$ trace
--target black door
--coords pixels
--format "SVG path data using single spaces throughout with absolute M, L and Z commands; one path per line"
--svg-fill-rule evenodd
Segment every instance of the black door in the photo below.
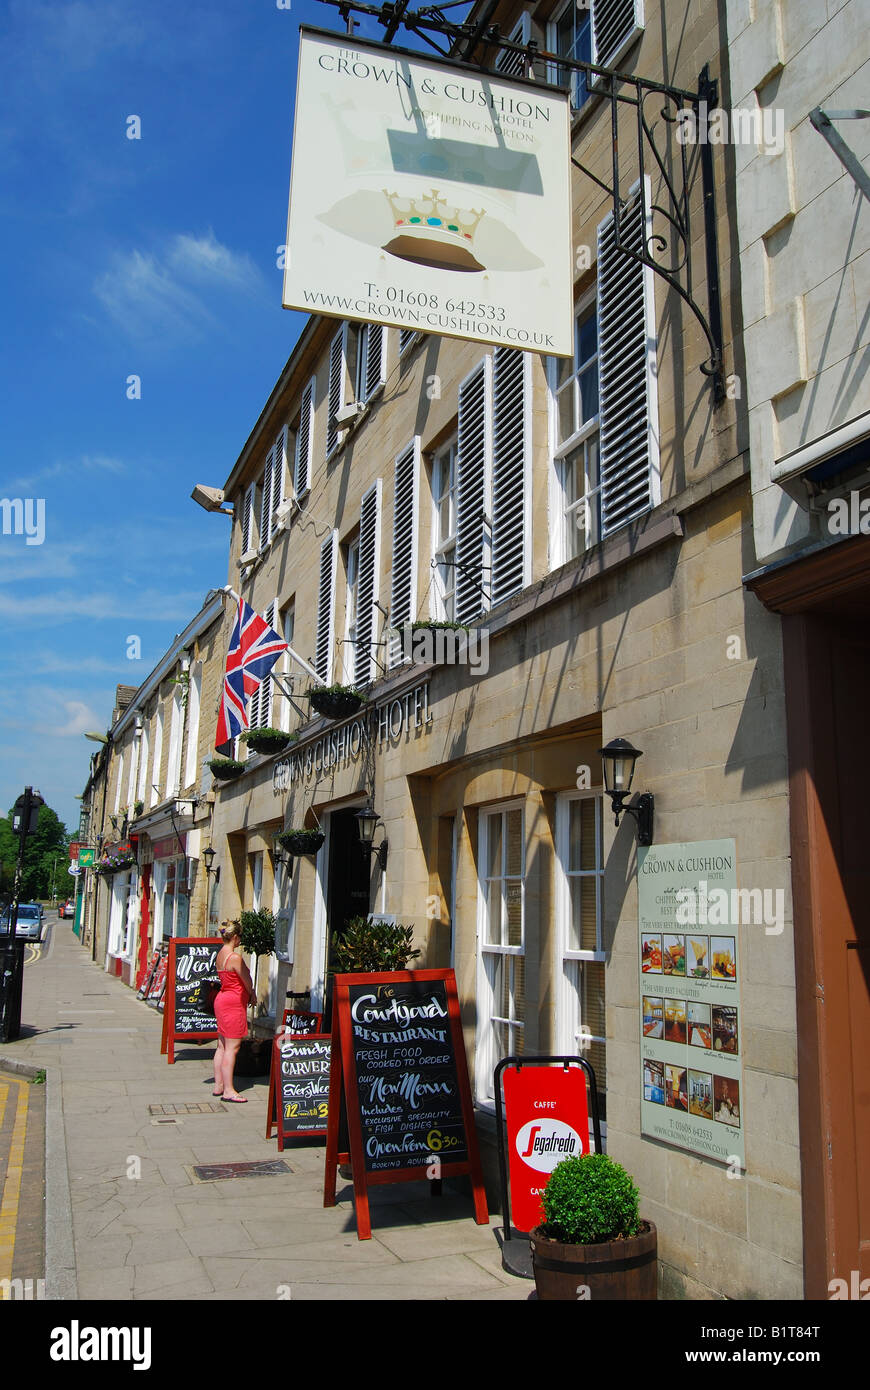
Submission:
M 333 934 L 342 932 L 346 923 L 355 916 L 368 916 L 370 908 L 370 869 L 369 858 L 360 848 L 355 809 L 334 811 L 331 815 L 327 897 L 328 968 L 323 1023 L 324 1031 L 331 1031 L 332 979 L 330 972 L 334 963 Z

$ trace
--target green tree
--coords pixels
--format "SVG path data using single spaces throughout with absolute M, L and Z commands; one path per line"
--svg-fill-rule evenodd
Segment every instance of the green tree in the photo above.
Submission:
M 23 862 L 20 901 L 27 901 L 48 897 L 51 889 L 53 863 L 57 858 L 57 884 L 61 883 L 59 874 L 65 871 L 70 837 L 64 825 L 48 805 L 39 808 L 37 829 L 27 837 Z M 19 846 L 18 837 L 12 832 L 11 814 L 0 822 L 0 887 L 4 893 L 11 895 Z

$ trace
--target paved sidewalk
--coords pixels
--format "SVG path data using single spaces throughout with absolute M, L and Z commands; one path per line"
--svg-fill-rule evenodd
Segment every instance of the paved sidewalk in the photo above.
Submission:
M 311 1143 L 283 1150 L 290 1173 L 199 1182 L 192 1165 L 279 1159 L 276 1138 L 264 1139 L 268 1078 L 237 1082 L 250 1103 L 199 1113 L 176 1114 L 174 1123 L 162 1123 L 148 1107 L 211 1103 L 213 1047 L 182 1047 L 172 1068 L 159 1053 L 162 1017 L 92 962 L 66 922 L 56 921 L 41 959 L 25 968 L 21 1039 L 0 1048 L 0 1067 L 22 1065 L 46 1069 L 46 1292 L 48 1298 L 117 1299 L 405 1299 L 528 1300 L 534 1285 L 504 1273 L 494 1230 L 501 1217 L 492 1216 L 489 1229 L 474 1224 L 471 1200 L 450 1194 L 434 1200 L 420 1183 L 371 1190 L 373 1239 L 357 1240 L 351 1185 L 340 1183 L 336 1208 L 322 1208 L 323 1145 Z

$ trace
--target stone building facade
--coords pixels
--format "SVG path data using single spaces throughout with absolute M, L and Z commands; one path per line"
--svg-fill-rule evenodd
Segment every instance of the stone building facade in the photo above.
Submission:
M 495 1169 L 492 1069 L 504 1054 L 583 1050 L 599 1075 L 608 1150 L 632 1171 L 658 1232 L 663 1297 L 800 1297 L 803 1290 L 797 1052 L 782 654 L 779 622 L 741 582 L 755 562 L 747 407 L 744 396 L 732 149 L 716 151 L 714 188 L 727 390 L 718 404 L 704 371 L 710 345 L 676 290 L 614 246 L 613 200 L 592 177 L 572 171 L 577 347 L 572 361 L 323 317 L 311 317 L 223 488 L 234 509 L 229 584 L 287 640 L 302 663 L 288 655 L 251 704 L 251 723 L 288 730 L 295 740 L 284 755 L 249 757 L 243 775 L 217 792 L 213 825 L 223 918 L 260 905 L 277 910 L 283 963 L 273 963 L 268 1004 L 277 1019 L 287 986 L 330 1014 L 330 939 L 350 917 L 372 910 L 413 926 L 422 965 L 456 968 L 481 1141 L 490 1175 Z M 740 887 L 780 892 L 784 906 L 776 935 L 755 922 L 732 927 L 739 958 L 740 1091 L 733 1094 L 746 1165 L 718 1162 L 644 1134 L 641 1112 L 644 1083 L 636 837 L 629 816 L 616 829 L 603 791 L 600 747 L 621 736 L 643 751 L 637 786 L 655 794 L 655 845 L 734 840 Z M 501 12 L 502 31 L 633 74 L 696 91 L 702 70 L 727 83 L 727 43 L 712 4 L 594 5 L 546 6 Z M 623 233 L 638 246 L 661 229 L 650 209 L 666 195 L 653 158 L 638 166 L 635 111 L 619 110 Z M 599 89 L 574 82 L 573 158 L 605 183 L 612 177 L 611 106 Z M 358 687 L 367 697 L 361 713 L 336 723 L 317 717 L 306 699 L 316 680 Z M 319 825 L 326 838 L 316 856 L 281 863 L 275 832 Z M 690 190 L 696 294 L 706 296 L 698 164 Z M 383 822 L 370 857 L 359 848 L 355 816 L 370 800 Z M 444 635 L 407 636 L 409 623 L 456 622 L 472 630 L 455 648 Z M 661 122 L 666 161 L 680 161 L 672 123 Z
M 90 779 L 90 838 L 97 850 L 97 871 L 88 871 L 86 887 L 91 901 L 89 928 L 83 940 L 98 961 L 129 984 L 138 985 L 150 953 L 170 936 L 208 935 L 208 879 L 201 862 L 202 849 L 209 844 L 213 796 L 207 763 L 213 745 L 216 708 L 223 677 L 226 644 L 224 593 L 214 591 L 139 688 L 119 687 L 125 697 L 117 704 L 98 770 Z
M 727 14 L 733 104 L 769 120 L 778 137 L 770 149 L 737 148 L 735 190 L 741 273 L 755 552 L 744 557 L 746 584 L 782 626 L 789 783 L 789 844 L 793 881 L 800 1093 L 797 1113 L 789 1117 L 790 1132 L 800 1134 L 800 1162 L 788 1184 L 802 1195 L 804 1288 L 808 1297 L 823 1298 L 870 1277 L 870 1180 L 865 1155 L 870 1136 L 870 1112 L 860 1062 L 870 1037 L 870 939 L 867 926 L 866 863 L 853 806 L 869 774 L 863 744 L 853 737 L 868 680 L 866 620 L 870 595 L 870 404 L 868 291 L 870 287 L 870 122 L 866 118 L 870 45 L 864 8 L 857 3 L 770 3 L 762 6 L 729 0 Z

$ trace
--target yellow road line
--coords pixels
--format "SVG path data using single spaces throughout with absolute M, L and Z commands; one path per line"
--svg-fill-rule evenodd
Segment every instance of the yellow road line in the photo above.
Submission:
M 18 1214 L 22 1178 L 28 1104 L 28 1082 L 12 1081 L 8 1083 L 18 1088 L 16 1111 L 9 1151 L 7 1171 L 0 1208 L 0 1280 L 11 1278 L 15 1236 Z
M 2 1127 L 5 1111 L 6 1102 L 9 1088 L 7 1084 L 0 1084 L 0 1127 Z

